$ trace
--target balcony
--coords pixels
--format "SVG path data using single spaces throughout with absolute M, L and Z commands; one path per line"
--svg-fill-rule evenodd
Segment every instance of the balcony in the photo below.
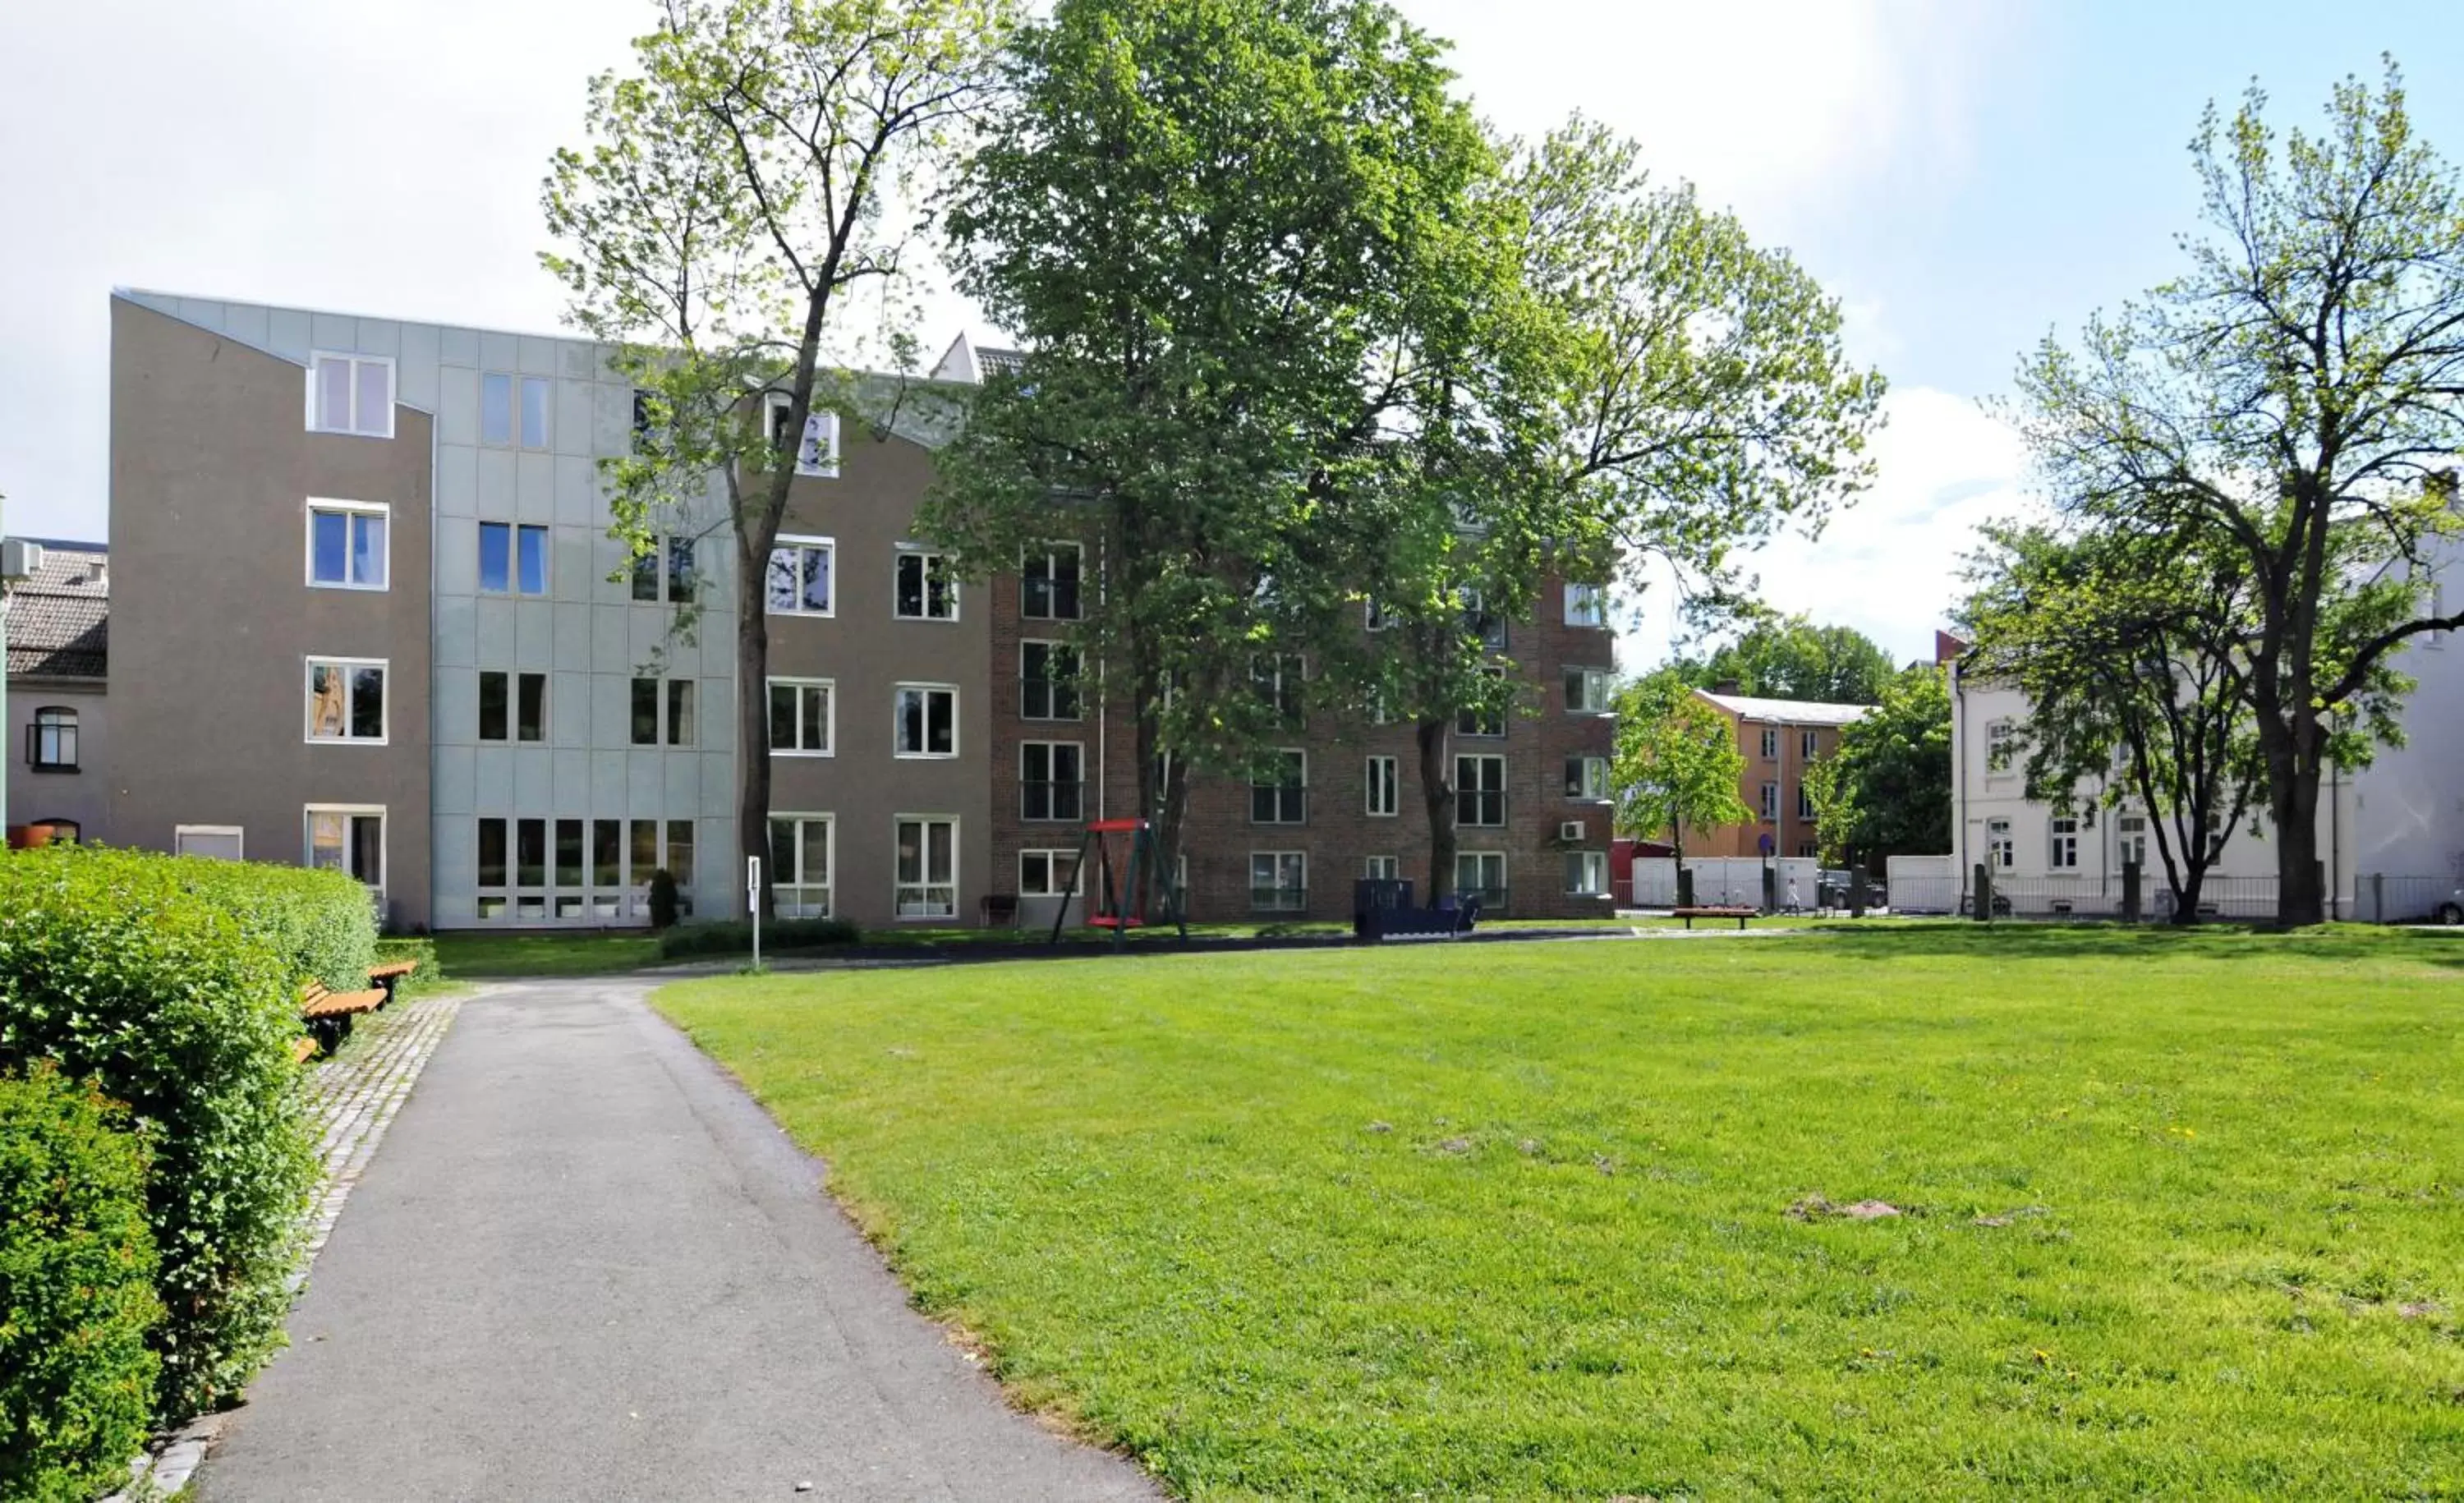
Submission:
M 1251 907 L 1255 911 L 1287 913 L 1305 912 L 1307 905 L 1307 887 L 1253 886 L 1250 891 Z

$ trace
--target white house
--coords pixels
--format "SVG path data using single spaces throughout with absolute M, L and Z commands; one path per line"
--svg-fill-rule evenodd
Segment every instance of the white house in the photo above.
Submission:
M 2371 764 L 2351 773 L 2331 766 L 2321 794 L 2319 845 L 2330 872 L 2329 917 L 2368 921 L 2464 916 L 2464 646 L 2434 632 L 2403 649 L 2396 666 L 2418 682 L 2404 710 L 2405 746 L 2380 748 Z M 1957 640 L 1945 636 L 1937 651 L 1949 664 L 1953 724 L 1954 867 L 1966 906 L 1976 862 L 1990 865 L 1996 892 L 2017 914 L 2110 914 L 2121 908 L 2123 863 L 2135 853 L 2142 866 L 2144 901 L 2149 914 L 2164 913 L 2169 895 L 2146 811 L 2128 800 L 2113 810 L 2101 807 L 2101 786 L 2082 785 L 2079 813 L 2067 815 L 2027 797 L 2019 766 L 1994 767 L 1994 745 L 2027 722 L 2028 703 L 2016 689 L 1963 674 Z M 2277 905 L 2275 852 L 2267 841 L 2263 790 L 2255 815 L 2232 833 L 2202 895 L 2201 908 L 2227 917 L 2269 917 Z M 2441 571 L 2464 577 L 2464 547 L 2441 560 Z

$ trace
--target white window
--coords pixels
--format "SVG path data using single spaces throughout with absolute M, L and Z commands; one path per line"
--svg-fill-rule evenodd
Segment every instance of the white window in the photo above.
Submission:
M 480 439 L 483 445 L 542 450 L 549 448 L 549 415 L 552 388 L 548 378 L 488 372 L 481 377 Z
M 1996 772 L 2008 770 L 2014 739 L 2014 728 L 2009 719 L 1996 719 L 1987 723 L 1986 734 L 1989 770 Z
M 479 523 L 479 587 L 482 592 L 543 596 L 550 592 L 549 532 L 547 526 L 484 521 Z
M 654 677 L 633 677 L 630 687 L 630 743 L 636 745 L 690 746 L 695 744 L 695 682 L 691 679 L 662 679 Z
M 1306 660 L 1300 653 L 1252 656 L 1250 669 L 1253 690 L 1271 713 L 1276 722 L 1287 727 L 1299 727 L 1304 718 L 1303 697 L 1307 683 Z
M 1566 798 L 1585 802 L 1605 802 L 1609 797 L 1610 762 L 1608 758 L 1594 756 L 1576 756 L 1567 758 L 1564 764 Z
M 383 591 L 387 587 L 389 507 L 384 503 L 310 498 L 307 513 L 307 584 L 312 586 Z
M 1613 675 L 1610 671 L 1596 668 L 1568 667 L 1563 671 L 1565 707 L 1571 713 L 1603 714 L 1611 709 Z
M 769 743 L 776 755 L 824 757 L 834 755 L 834 681 L 825 679 L 774 677 L 768 680 Z
M 1605 628 L 1608 624 L 1606 587 L 1597 585 L 1569 583 L 1564 587 L 1564 622 L 1568 627 Z
M 1456 733 L 1462 737 L 1501 738 L 1507 734 L 1507 692 L 1504 686 L 1504 671 L 1500 667 L 1481 670 L 1481 675 L 1490 686 L 1485 696 L 1488 701 L 1486 707 L 1467 708 L 1458 712 Z
M 1076 620 L 1081 616 L 1082 546 L 1074 542 L 1053 542 L 1028 551 L 1022 560 L 1021 615 L 1034 619 Z
M 1399 858 L 1393 855 L 1372 855 L 1365 858 L 1363 875 L 1370 880 L 1399 880 Z
M 894 756 L 905 758 L 950 758 L 957 756 L 957 688 L 944 685 L 901 684 L 894 691 Z
M 1761 817 L 1766 822 L 1775 822 L 1778 817 L 1780 803 L 1780 785 L 1775 781 L 1767 781 L 1762 785 L 1761 799 Z
M 1478 638 L 1485 647 L 1494 651 L 1504 651 L 1507 644 L 1507 626 L 1504 617 L 1486 608 L 1482 591 L 1466 588 L 1459 592 L 1463 630 L 1466 635 Z
M 899 619 L 951 621 L 958 620 L 958 587 L 949 558 L 941 553 L 900 544 L 894 563 L 894 615 Z
M 1069 849 L 1022 850 L 1019 853 L 1019 892 L 1022 896 L 1050 897 L 1075 895 L 1077 888 L 1071 884 L 1079 876 L 1077 852 Z
M 1465 755 L 1456 757 L 1457 824 L 1473 827 L 1503 827 L 1506 822 L 1506 758 L 1498 755 Z
M 177 825 L 175 829 L 175 853 L 235 861 L 243 859 L 244 836 L 243 827 L 194 825 Z
M 898 918 L 947 918 L 957 914 L 956 877 L 957 825 L 956 818 L 937 816 L 899 816 L 895 821 L 895 864 L 894 913 Z
M 809 412 L 796 450 L 796 475 L 813 477 L 837 477 L 840 473 L 840 420 L 837 411 L 823 409 Z M 775 391 L 768 393 L 764 410 L 764 434 L 773 449 L 783 449 L 785 431 L 793 409 L 789 393 Z
M 2049 822 L 2049 868 L 2055 870 L 2076 870 L 2079 866 L 2079 822 L 2076 818 L 2057 817 Z
M 781 536 L 771 552 L 767 571 L 767 608 L 770 613 L 827 616 L 833 614 L 834 542 L 828 538 Z
M 2136 814 L 2122 814 L 2116 819 L 2118 857 L 2121 864 L 2140 866 L 2144 871 L 2146 864 L 2148 840 L 2146 816 Z
M 1307 821 L 1307 753 L 1298 749 L 1280 749 L 1270 754 L 1270 767 L 1252 776 L 1252 824 L 1301 824 Z
M 698 581 L 697 540 L 687 536 L 660 535 L 649 539 L 649 550 L 635 555 L 631 561 L 630 596 L 637 602 L 656 603 L 663 598 L 671 603 L 690 603 L 695 596 Z
M 1581 851 L 1565 852 L 1565 891 L 1568 895 L 1595 896 L 1607 895 L 1609 892 L 1607 852 L 1594 851 Z
M 1295 851 L 1253 851 L 1250 856 L 1251 907 L 1258 910 L 1284 912 L 1304 911 L 1307 905 L 1307 853 Z
M 1397 815 L 1399 801 L 1398 760 L 1392 756 L 1371 756 L 1366 759 L 1366 813 L 1371 816 L 1389 817 Z
M 1077 720 L 1081 718 L 1078 655 L 1074 647 L 1061 642 L 1028 640 L 1021 642 L 1021 718 L 1027 719 Z
M 391 439 L 394 431 L 393 401 L 394 363 L 390 358 L 319 352 L 312 354 L 307 379 L 307 427 L 311 431 Z
M 834 823 L 827 813 L 773 812 L 770 822 L 771 882 L 781 917 L 819 918 L 830 917 Z
M 1498 851 L 1465 851 L 1458 853 L 1456 885 L 1459 895 L 1480 895 L 1485 908 L 1503 908 L 1507 891 L 1506 855 Z
M 64 706 L 41 706 L 36 709 L 28 728 L 27 763 L 34 771 L 74 772 L 79 769 L 79 721 L 77 710 Z
M 1760 733 L 1760 756 L 1766 760 L 1776 760 L 1779 754 L 1779 731 L 1774 727 L 1764 727 Z
M 305 807 L 305 864 L 311 868 L 342 871 L 381 894 L 385 885 L 385 809 L 382 806 L 311 806 Z
M 1083 817 L 1084 748 L 1081 742 L 1022 741 L 1020 751 L 1021 818 L 1030 821 L 1076 822 Z
M 307 720 L 306 737 L 311 741 L 343 741 L 385 745 L 387 736 L 385 681 L 387 669 L 386 659 L 312 658 L 306 660 Z
M 1802 760 L 1811 761 L 1817 755 L 1817 731 L 1807 729 L 1800 732 L 1800 756 Z
M 1987 822 L 1987 860 L 1989 866 L 1997 869 L 2011 869 L 2014 864 L 2015 853 L 2010 819 L 1998 818 Z

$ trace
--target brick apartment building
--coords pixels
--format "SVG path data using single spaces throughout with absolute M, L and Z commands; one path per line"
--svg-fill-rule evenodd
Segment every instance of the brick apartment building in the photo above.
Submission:
M 1841 730 L 1869 712 L 1867 706 L 1769 698 L 1698 690 L 1695 694 L 1727 719 L 1745 762 L 1740 778 L 1739 798 L 1755 815 L 1750 822 L 1687 834 L 1687 855 L 1753 857 L 1765 854 L 1762 839 L 1771 838 L 1770 854 L 1808 858 L 1819 854 L 1815 813 L 1804 781 L 1807 768 L 1836 752 Z
M 111 504 L 114 586 L 109 829 L 126 845 L 340 867 L 369 882 L 396 925 L 547 927 L 639 923 L 651 872 L 670 869 L 703 917 L 740 907 L 732 600 L 738 586 L 715 495 L 639 565 L 613 542 L 597 463 L 630 449 L 634 393 L 591 343 L 124 291 L 113 296 Z M 928 404 L 899 404 L 887 429 L 817 415 L 803 437 L 785 524 L 763 577 L 771 634 L 772 872 L 783 910 L 875 924 L 976 922 L 987 897 L 1020 896 L 1023 920 L 1048 919 L 1087 819 L 1129 814 L 1135 791 L 1132 725 L 1065 672 L 1089 569 L 1082 551 L 1059 542 L 985 586 L 961 586 L 913 527 L 941 441 Z M 1614 650 L 1596 591 L 1570 586 L 1547 593 L 1538 619 L 1505 629 L 1527 712 L 1457 729 L 1463 883 L 1520 916 L 1599 914 L 1609 910 L 1606 689 Z M 1355 874 L 1424 875 L 1424 825 L 1409 727 L 1340 727 L 1320 717 L 1293 738 L 1290 785 L 1215 782 L 1195 788 L 1184 841 L 1192 912 L 1211 919 L 1345 917 Z M 1007 357 L 959 344 L 935 375 L 955 391 Z M 704 625 L 687 638 L 672 624 L 689 600 Z

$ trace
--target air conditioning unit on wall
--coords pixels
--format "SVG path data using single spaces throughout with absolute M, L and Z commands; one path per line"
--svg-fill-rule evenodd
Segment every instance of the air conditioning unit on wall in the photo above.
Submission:
M 1578 820 L 1562 822 L 1559 827 L 1558 837 L 1561 842 L 1578 843 L 1585 839 L 1585 823 Z

